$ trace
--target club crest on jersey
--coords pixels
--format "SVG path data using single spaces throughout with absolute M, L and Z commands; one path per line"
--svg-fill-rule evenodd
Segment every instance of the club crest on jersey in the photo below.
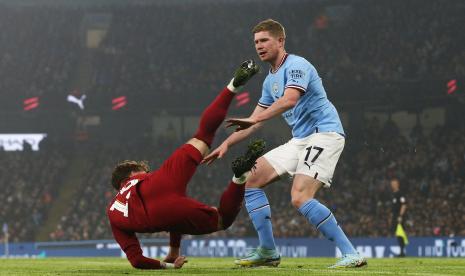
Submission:
M 277 94 L 278 92 L 279 87 L 277 82 L 275 82 L 274 84 L 273 82 L 272 89 L 273 94 Z

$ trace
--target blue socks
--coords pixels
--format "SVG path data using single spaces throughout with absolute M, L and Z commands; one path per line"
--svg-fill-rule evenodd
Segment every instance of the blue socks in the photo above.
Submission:
M 312 224 L 328 239 L 335 242 L 343 255 L 348 254 L 357 254 L 356 250 L 348 239 L 343 231 L 339 226 L 334 216 L 328 208 L 320 203 L 315 199 L 311 199 L 303 204 L 298 210 L 308 219 L 308 221 Z M 259 237 L 260 247 L 267 249 L 276 249 L 272 230 L 271 217 L 271 211 L 267 197 L 262 189 L 254 188 L 247 188 L 245 191 L 245 200 L 247 210 Z
M 267 249 L 276 249 L 272 230 L 271 215 L 271 211 L 268 200 L 263 190 L 258 188 L 247 188 L 245 191 L 245 197 L 246 207 L 250 217 L 256 230 L 258 234 L 259 238 L 260 247 Z
M 341 250 L 342 255 L 349 254 L 357 254 L 356 250 L 348 239 L 343 231 L 339 226 L 334 216 L 330 210 L 325 206 L 315 199 L 311 199 L 304 203 L 298 210 L 307 218 L 309 222 L 313 225 L 328 239 L 335 242 L 337 247 Z

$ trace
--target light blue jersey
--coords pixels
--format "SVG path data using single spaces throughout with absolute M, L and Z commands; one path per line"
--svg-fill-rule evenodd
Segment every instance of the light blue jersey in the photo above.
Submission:
M 270 71 L 263 84 L 262 95 L 259 101 L 258 105 L 266 108 L 270 106 L 277 100 L 282 97 L 286 88 L 294 88 L 303 92 L 295 107 L 283 113 L 282 116 L 291 127 L 294 138 L 303 138 L 318 132 L 336 132 L 344 135 L 344 131 L 337 111 L 333 104 L 329 101 L 323 86 L 322 81 L 314 66 L 305 59 L 296 55 L 286 54 L 276 72 Z

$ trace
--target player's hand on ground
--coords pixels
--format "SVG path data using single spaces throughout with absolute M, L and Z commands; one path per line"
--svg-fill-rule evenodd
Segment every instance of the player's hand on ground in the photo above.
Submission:
M 167 263 L 174 263 L 175 261 L 179 256 L 180 255 L 168 254 L 164 259 L 163 261 Z
M 178 256 L 174 262 L 174 268 L 177 269 L 181 268 L 184 264 L 188 262 L 188 261 L 185 256 L 179 256 L 179 258 Z
M 202 160 L 202 163 L 207 163 L 205 164 L 209 165 L 215 161 L 216 159 L 221 158 L 225 155 L 228 150 L 228 146 L 226 143 L 222 143 L 222 144 L 208 155 Z
M 256 124 L 258 122 L 254 119 L 249 117 L 250 118 L 231 118 L 226 120 L 227 124 L 226 123 L 226 127 L 229 127 L 236 126 L 236 130 L 234 131 L 239 131 L 244 130 Z
M 174 263 L 174 262 L 180 255 L 180 248 L 178 247 L 171 247 L 171 245 L 168 253 L 164 259 L 163 261 L 167 263 Z

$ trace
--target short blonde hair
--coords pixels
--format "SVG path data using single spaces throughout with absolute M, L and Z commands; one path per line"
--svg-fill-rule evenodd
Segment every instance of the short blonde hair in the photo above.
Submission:
M 272 36 L 285 39 L 286 38 L 285 31 L 284 27 L 278 22 L 272 19 L 267 19 L 265 20 L 260 22 L 252 29 L 252 33 L 254 34 L 263 31 L 268 31 Z

